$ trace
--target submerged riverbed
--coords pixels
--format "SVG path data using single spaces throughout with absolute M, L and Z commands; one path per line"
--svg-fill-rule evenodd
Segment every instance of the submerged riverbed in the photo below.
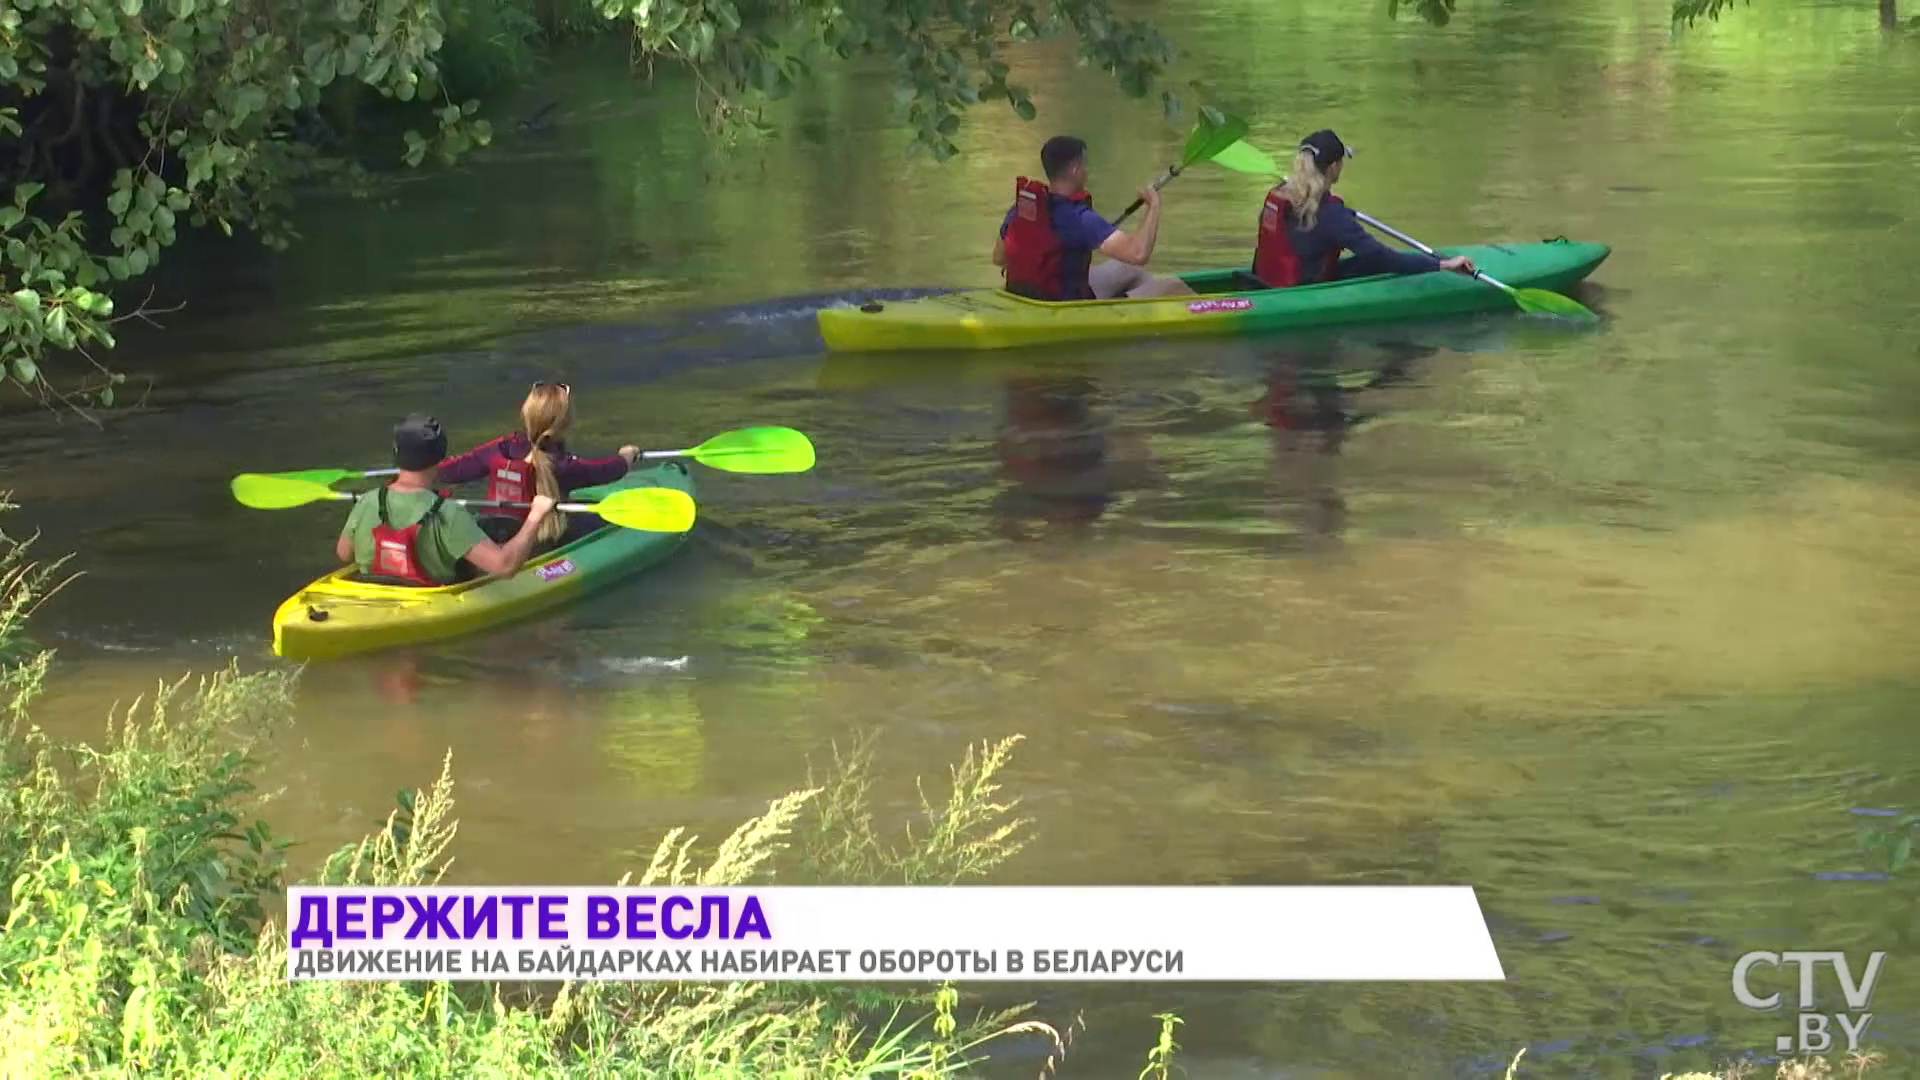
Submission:
M 34 415 L 6 418 L 13 531 L 31 525 L 87 573 L 38 617 L 65 671 L 36 718 L 83 733 L 108 707 L 190 667 L 268 663 L 269 613 L 330 561 L 333 509 L 254 513 L 231 504 L 224 481 L 237 471 L 380 463 L 393 420 L 425 407 L 470 442 L 504 431 L 533 378 L 567 378 L 581 402 L 577 445 L 680 447 L 745 423 L 791 424 L 814 437 L 820 465 L 798 478 L 701 474 L 702 524 L 676 563 L 552 618 L 473 641 L 310 668 L 278 762 L 275 825 L 316 858 L 387 811 L 395 788 L 428 782 L 451 746 L 462 821 L 457 874 L 485 882 L 610 882 L 675 823 L 713 836 L 804 781 L 834 743 L 877 732 L 880 767 L 903 802 L 974 740 L 1026 734 L 1008 782 L 1039 827 L 1009 879 L 1045 883 L 1470 883 L 1479 889 L 1509 976 L 1505 985 L 1054 989 L 1050 1000 L 1095 1022 L 1062 1076 L 1120 1076 L 1152 1041 L 1151 1013 L 1177 1010 L 1191 1076 L 1485 1077 L 1529 1045 L 1527 1076 L 1645 1076 L 1768 1049 L 1792 1019 L 1742 1011 L 1728 986 L 1733 957 L 1753 948 L 1890 949 L 1870 1031 L 1904 1072 L 1920 1039 L 1920 969 L 1904 961 L 1912 884 L 1830 877 L 1860 868 L 1852 809 L 1914 805 L 1920 670 L 1920 191 L 1920 40 L 1880 34 L 1869 6 L 1758 7 L 1669 41 L 1664 3 L 1584 2 L 1551 12 L 1477 7 L 1445 31 L 1391 23 L 1369 6 L 1174 2 L 1154 12 L 1269 150 L 1328 124 L 1362 150 L 1341 190 L 1354 204 L 1433 244 L 1570 235 L 1615 247 L 1583 296 L 1607 321 L 1576 330 L 1501 316 L 1337 333 L 964 357 L 824 357 L 811 311 L 875 289 L 991 284 L 991 227 L 1046 135 L 1070 129 L 1091 141 L 1096 198 L 1115 210 L 1176 151 L 1182 133 L 1051 51 L 1023 56 L 1042 121 L 982 110 L 950 166 L 902 165 L 882 83 L 846 76 L 806 88 L 766 150 L 709 158 L 683 97 L 631 88 L 617 55 L 570 62 L 500 116 L 559 100 L 553 131 L 508 134 L 463 170 L 399 184 L 397 206 L 322 204 L 290 256 L 209 268 L 188 312 L 122 362 L 166 376 L 144 409 L 109 416 L 104 431 Z M 1158 269 L 1222 266 L 1248 257 L 1262 184 L 1198 169 L 1169 188 Z

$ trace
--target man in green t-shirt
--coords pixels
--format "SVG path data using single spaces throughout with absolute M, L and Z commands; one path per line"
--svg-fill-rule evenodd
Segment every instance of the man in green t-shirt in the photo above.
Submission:
M 512 539 L 501 545 L 489 539 L 467 507 L 447 500 L 433 489 L 437 464 L 447 456 L 447 439 L 437 420 L 415 413 L 394 428 L 394 461 L 399 473 L 389 485 L 358 497 L 336 543 L 335 556 L 356 566 L 360 576 L 424 586 L 453 584 L 463 578 L 462 559 L 483 574 L 505 577 L 515 573 L 530 556 L 540 524 L 554 508 L 554 499 L 542 495 L 532 499 L 528 516 Z

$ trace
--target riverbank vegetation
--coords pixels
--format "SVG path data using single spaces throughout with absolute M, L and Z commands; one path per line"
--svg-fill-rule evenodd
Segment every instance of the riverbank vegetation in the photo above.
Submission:
M 1714 22 L 1725 11 L 1736 6 L 1737 0 L 1673 0 L 1672 15 L 1675 24 L 1690 25 L 1703 18 Z M 1885 29 L 1891 30 L 1901 27 L 1898 0 L 1874 0 L 1880 25 Z M 1908 20 L 1914 27 L 1920 27 L 1920 15 Z
M 367 195 L 376 171 L 433 160 L 449 163 L 494 137 L 478 96 L 531 76 L 551 43 L 603 33 L 629 38 L 636 71 L 677 64 L 692 73 L 698 107 L 721 131 L 760 125 L 757 104 L 783 97 L 819 63 L 858 58 L 890 66 L 900 87 L 896 100 L 918 143 L 942 158 L 952 155 L 963 109 L 995 100 L 1031 119 L 1036 111 L 1025 89 L 1009 81 L 1003 48 L 1061 33 L 1078 38 L 1084 59 L 1111 72 L 1127 94 L 1146 95 L 1172 60 L 1172 45 L 1145 21 L 1119 16 L 1106 0 L 1062 0 L 1016 6 L 906 2 L 764 4 L 741 0 L 413 0 L 286 3 L 262 0 L 47 0 L 9 7 L 0 17 L 0 160 L 11 190 L 0 204 L 0 364 L 12 385 L 71 406 L 111 406 L 121 382 L 95 354 L 114 346 L 116 323 L 153 314 L 124 302 L 186 227 L 208 227 L 280 248 L 295 238 L 289 216 L 296 192 L 321 183 Z M 47 380 L 42 366 L 51 355 L 82 357 L 77 377 Z
M 135 1073 L 146 1076 L 376 1076 L 936 1077 L 957 1075 L 996 1043 L 1017 1036 L 1049 1043 L 1056 1065 L 1070 1041 L 1022 1008 L 966 1017 L 951 983 L 904 996 L 891 989 L 769 984 L 574 983 L 551 994 L 512 984 L 289 982 L 282 910 L 290 846 L 258 819 L 257 756 L 291 711 L 294 674 L 223 672 L 195 683 L 177 681 L 114 716 L 100 745 L 60 744 L 32 725 L 28 712 L 53 660 L 25 639 L 27 616 L 62 583 L 60 563 L 35 564 L 26 545 L 0 540 L 0 736 L 0 870 L 9 886 L 0 903 L 0 1076 L 20 1078 Z M 869 799 L 869 757 L 857 749 L 812 787 L 776 800 L 703 856 L 693 836 L 669 832 L 636 884 L 734 885 L 765 881 L 778 867 L 798 880 L 947 884 L 982 877 L 1023 845 L 1028 824 L 996 783 L 1017 738 L 971 750 L 954 770 L 946 797 L 923 802 L 919 823 L 899 845 L 884 839 Z M 321 882 L 396 885 L 441 881 L 457 830 L 450 770 L 425 790 L 406 793 L 381 827 L 323 862 Z M 1171 1016 L 1157 1039 L 1138 1038 L 1149 1076 L 1166 1077 L 1175 1049 Z

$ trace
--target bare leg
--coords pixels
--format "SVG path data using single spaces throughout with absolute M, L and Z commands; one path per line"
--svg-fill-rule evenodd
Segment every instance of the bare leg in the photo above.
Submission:
M 1114 260 L 1108 260 L 1091 267 L 1089 279 L 1096 297 L 1104 300 L 1123 296 L 1133 298 L 1191 295 L 1193 290 L 1178 278 L 1153 276 L 1141 268 Z
M 1143 298 L 1194 295 L 1193 290 L 1183 281 L 1177 277 L 1169 276 L 1150 276 L 1144 283 L 1130 291 L 1128 295 L 1133 298 Z
M 1092 266 L 1089 273 L 1089 280 L 1096 298 L 1104 300 L 1125 296 L 1151 279 L 1143 269 L 1115 260 L 1107 260 Z

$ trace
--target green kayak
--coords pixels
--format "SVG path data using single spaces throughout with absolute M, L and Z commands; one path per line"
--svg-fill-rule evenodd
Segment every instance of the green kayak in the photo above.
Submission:
M 607 587 L 666 560 L 686 542 L 687 533 L 655 533 L 607 525 L 567 545 L 529 560 L 516 574 L 506 578 L 482 578 L 440 587 L 410 587 L 358 581 L 350 567 L 328 573 L 285 600 L 274 615 L 273 646 L 276 655 L 302 661 L 332 659 L 353 654 L 436 641 L 498 627 L 551 609 Z M 572 492 L 571 499 L 589 503 L 622 490 L 660 486 L 695 493 L 690 471 L 680 462 L 634 470 L 615 483 Z
M 1455 315 L 1513 308 L 1513 302 L 1501 290 L 1462 275 L 1442 272 L 1410 275 L 1385 275 L 1283 289 L 1257 288 L 1241 268 L 1180 275 L 1198 296 L 1066 302 L 1038 302 L 997 289 L 974 289 L 911 300 L 822 309 L 816 318 L 828 349 L 847 352 L 919 349 L 979 350 L 1082 341 L 1193 335 L 1246 335 L 1304 327 Z M 1607 245 L 1556 239 L 1538 243 L 1481 245 L 1440 249 L 1443 255 L 1467 254 L 1482 271 L 1512 287 L 1566 291 L 1586 278 L 1611 254 Z

